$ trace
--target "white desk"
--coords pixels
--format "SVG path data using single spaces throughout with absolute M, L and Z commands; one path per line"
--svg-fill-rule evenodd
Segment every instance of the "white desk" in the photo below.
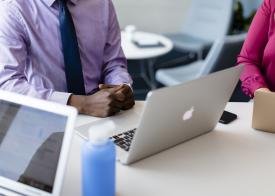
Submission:
M 134 32 L 133 37 L 134 40 L 152 40 L 160 42 L 164 45 L 160 47 L 140 48 L 135 45 L 128 37 L 126 33 L 123 30 L 121 33 L 121 44 L 126 57 L 129 60 L 140 60 L 141 64 L 140 63 L 141 72 L 141 76 L 149 86 L 153 89 L 155 89 L 156 84 L 155 83 L 155 77 L 154 66 L 156 57 L 169 53 L 172 49 L 173 48 L 173 44 L 171 40 L 162 35 L 153 33 L 143 32 L 140 31 Z M 147 76 L 147 69 L 149 73 L 149 79 Z
M 163 196 L 252 196 L 275 196 L 274 184 L 275 180 L 275 134 L 266 133 L 257 131 L 250 128 L 251 121 L 252 107 L 252 103 L 228 103 L 227 110 L 238 113 L 239 119 L 229 125 L 223 125 L 219 124 L 214 131 L 141 161 L 129 166 L 124 166 L 117 162 L 117 196 L 150 196 L 154 195 Z M 79 136 L 75 134 L 73 141 L 62 193 L 63 196 L 76 196 L 81 195 L 80 168 L 80 146 L 83 141 Z M 122 123 L 129 127 L 136 121 L 142 108 L 142 103 L 138 102 L 135 109 L 110 119 L 115 122 L 119 123 L 118 128 L 120 128 Z M 89 117 L 78 117 L 77 126 L 89 123 L 96 123 L 97 119 Z
M 129 41 L 126 34 L 123 30 L 121 33 L 121 44 L 124 52 L 127 59 L 132 60 L 148 59 L 157 57 L 165 54 L 171 51 L 173 47 L 173 44 L 171 40 L 162 35 L 158 34 L 151 33 L 145 32 L 139 32 L 141 31 L 134 32 L 133 37 L 134 40 L 155 40 L 161 42 L 163 45 L 163 47 L 159 47 L 141 48 L 137 47 L 130 39 Z

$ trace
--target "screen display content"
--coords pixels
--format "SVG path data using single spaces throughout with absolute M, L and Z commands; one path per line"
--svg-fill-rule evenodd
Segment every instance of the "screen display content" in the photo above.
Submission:
M 50 193 L 52 192 L 58 163 L 63 140 L 64 132 L 66 128 L 67 118 L 66 116 L 56 114 L 33 108 L 12 103 L 6 101 L 0 100 L 0 176 L 6 178 L 31 186 Z

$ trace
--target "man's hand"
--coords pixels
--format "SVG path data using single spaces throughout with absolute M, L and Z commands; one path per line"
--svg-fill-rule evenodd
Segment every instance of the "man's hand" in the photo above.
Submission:
M 122 104 L 122 110 L 127 110 L 131 108 L 135 105 L 133 93 L 132 89 L 127 85 L 126 84 L 118 85 L 112 85 L 100 84 L 99 87 L 100 90 L 109 89 L 116 89 L 115 92 L 114 96 L 116 100 Z
M 68 105 L 74 106 L 78 109 L 79 113 L 93 116 L 98 117 L 106 117 L 111 116 L 117 113 L 121 110 L 123 110 L 130 109 L 134 104 L 134 100 L 132 90 L 129 86 L 125 85 L 100 85 L 100 91 L 92 95 L 87 96 L 77 95 L 73 95 L 69 98 Z
M 116 100 L 115 93 L 116 91 L 120 90 L 120 86 L 117 87 L 108 89 L 103 89 L 92 95 L 87 96 L 77 95 L 73 95 L 69 98 L 68 105 L 74 106 L 78 109 L 79 113 L 93 116 L 98 117 L 106 117 L 111 116 L 117 113 L 122 109 L 124 105 L 120 102 Z

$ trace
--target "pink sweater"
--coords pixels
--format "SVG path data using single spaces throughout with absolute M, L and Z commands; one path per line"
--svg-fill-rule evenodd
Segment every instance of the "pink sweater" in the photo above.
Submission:
M 248 36 L 243 46 L 241 53 L 238 58 L 238 64 L 244 64 L 244 70 L 241 76 L 242 85 L 242 89 L 244 93 L 252 97 L 255 91 L 260 88 L 265 87 L 269 88 L 271 91 L 275 91 L 275 0 L 264 0 L 255 17 L 252 23 L 249 31 Z

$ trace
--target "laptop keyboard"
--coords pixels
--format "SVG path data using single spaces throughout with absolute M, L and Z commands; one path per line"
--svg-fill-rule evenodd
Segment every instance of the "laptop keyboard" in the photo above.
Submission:
M 114 136 L 110 138 L 115 144 L 123 149 L 128 152 L 130 148 L 131 144 L 132 141 L 136 130 L 136 128 L 131 130 L 130 130 Z

